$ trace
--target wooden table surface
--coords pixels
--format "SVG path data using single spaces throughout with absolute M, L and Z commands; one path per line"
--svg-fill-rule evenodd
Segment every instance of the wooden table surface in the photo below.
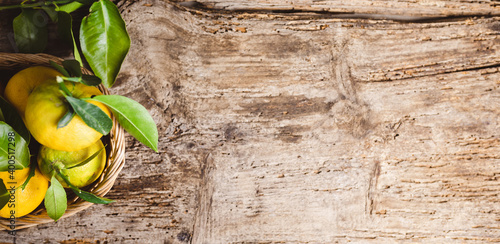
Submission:
M 473 0 L 382 1 L 314 0 L 289 1 L 281 0 L 203 0 L 199 2 L 128 0 L 118 2 L 132 40 L 131 49 L 112 92 L 135 99 L 148 109 L 157 123 L 160 133 L 159 153 L 154 153 L 128 135 L 126 164 L 108 197 L 118 201 L 106 206 L 94 206 L 72 217 L 17 232 L 17 243 L 395 243 L 500 243 L 500 2 Z M 8 37 L 13 12 L 0 14 L 0 51 L 14 52 Z M 63 57 L 69 53 L 53 44 L 49 52 Z M 1 231 L 0 240 L 12 243 L 12 237 Z

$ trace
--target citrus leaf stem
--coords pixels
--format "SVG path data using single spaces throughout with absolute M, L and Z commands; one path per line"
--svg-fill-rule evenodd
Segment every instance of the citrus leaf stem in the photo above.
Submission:
M 23 190 L 24 190 L 30 180 L 35 174 L 36 165 L 33 163 L 31 163 L 30 166 L 30 170 L 28 175 L 26 179 L 22 185 L 19 187 Z
M 61 91 L 62 90 L 64 92 L 65 96 L 73 97 L 72 96 L 72 94 L 68 89 L 64 83 L 64 78 L 60 76 L 57 76 L 56 79 L 59 85 Z
M 63 172 L 62 170 L 64 167 L 65 166 L 59 167 L 53 165 L 52 167 L 56 173 L 57 174 L 62 178 L 67 185 L 71 187 L 76 188 L 76 186 L 72 185 L 70 181 L 68 176 L 64 173 Z
M 97 204 L 108 204 L 116 201 L 109 199 L 97 196 L 89 192 L 84 191 L 82 190 L 70 183 L 69 177 L 64 173 L 60 167 L 56 167 L 52 166 L 56 172 L 66 183 L 75 194 L 82 199 L 89 202 Z

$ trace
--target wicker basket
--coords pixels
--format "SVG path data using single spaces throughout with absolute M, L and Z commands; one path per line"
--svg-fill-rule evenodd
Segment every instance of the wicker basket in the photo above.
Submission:
M 84 189 L 93 193 L 99 196 L 103 196 L 109 192 L 124 164 L 125 158 L 125 149 L 124 130 L 118 123 L 116 119 L 112 115 L 113 123 L 113 127 L 108 136 L 103 137 L 104 144 L 107 144 L 107 159 L 106 166 L 99 179 L 92 184 Z M 28 67 L 37 65 L 44 66 L 50 66 L 49 59 L 60 64 L 63 60 L 57 57 L 45 54 L 28 54 L 0 53 L 0 72 L 10 71 L 15 72 Z M 54 221 L 48 215 L 42 203 L 34 212 L 15 220 L 15 230 L 18 230 Z M 90 207 L 92 203 L 87 202 L 73 195 L 68 195 L 68 206 L 66 211 L 62 218 L 66 218 Z M 8 219 L 0 218 L 0 226 L 7 230 L 11 230 L 11 226 Z M 109 91 L 102 85 L 98 87 L 104 94 L 108 95 Z M 90 74 L 92 73 L 85 69 L 81 71 L 85 74 Z

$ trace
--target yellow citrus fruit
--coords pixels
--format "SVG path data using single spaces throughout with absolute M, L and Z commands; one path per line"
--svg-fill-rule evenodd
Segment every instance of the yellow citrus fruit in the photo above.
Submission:
M 36 87 L 40 84 L 49 79 L 54 79 L 58 76 L 63 76 L 59 72 L 53 69 L 48 67 L 38 66 L 34 66 L 20 71 L 13 76 L 11 78 L 8 82 L 4 92 L 6 100 L 10 102 L 16 109 L 23 119 L 27 102 L 29 96 Z
M 0 217 L 7 218 L 12 218 L 12 216 L 18 218 L 28 214 L 37 208 L 44 199 L 48 186 L 48 182 L 38 169 L 35 170 L 35 174 L 29 181 L 24 190 L 18 187 L 23 184 L 26 179 L 29 172 L 29 167 L 22 170 L 17 170 L 14 174 L 14 180 L 10 179 L 10 174 L 7 172 L 2 172 L 0 176 L 9 191 L 11 188 L 17 188 L 7 204 L 0 211 Z
M 76 151 L 71 151 L 71 152 L 56 150 L 43 146 L 40 149 L 37 160 L 41 172 L 47 179 L 51 179 L 52 175 L 55 174 L 60 183 L 65 187 L 69 187 L 67 183 L 57 174 L 56 175 L 53 167 L 60 163 L 66 168 L 76 165 L 95 154 L 104 147 L 103 143 L 99 140 L 97 142 L 86 148 Z M 62 169 L 61 171 L 67 175 L 71 184 L 79 188 L 90 184 L 98 178 L 104 169 L 106 162 L 106 150 L 104 149 L 98 154 L 99 155 L 86 164 L 69 169 Z
M 65 151 L 74 151 L 83 149 L 91 145 L 101 138 L 102 134 L 90 127 L 76 114 L 71 121 L 65 127 L 57 128 L 58 122 L 68 111 L 69 105 L 59 89 L 59 86 L 55 80 L 49 80 L 39 85 L 31 94 L 28 99 L 25 114 L 25 122 L 28 129 L 36 140 L 43 145 L 53 149 Z M 102 93 L 95 87 L 89 86 L 79 83 L 66 82 L 65 84 L 74 97 L 79 98 L 88 98 L 94 95 L 101 95 Z M 104 104 L 94 101 L 86 101 L 99 107 L 110 117 L 110 111 Z
M 11 182 L 9 186 L 19 187 L 18 186 L 22 185 L 29 174 L 29 166 L 28 168 L 20 169 L 16 169 L 12 174 L 8 171 L 0 172 L 0 180 L 1 178 L 6 186 L 7 186 L 7 182 Z

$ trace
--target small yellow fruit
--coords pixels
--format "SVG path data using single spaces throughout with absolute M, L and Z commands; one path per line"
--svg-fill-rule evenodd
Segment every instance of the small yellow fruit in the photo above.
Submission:
M 90 127 L 77 115 L 63 128 L 57 128 L 58 122 L 68 111 L 69 105 L 59 89 L 58 83 L 54 80 L 49 80 L 39 85 L 31 94 L 28 99 L 25 114 L 25 122 L 28 129 L 36 140 L 43 145 L 53 149 L 65 151 L 76 151 L 90 146 L 101 138 L 102 134 Z M 74 97 L 79 98 L 88 98 L 94 95 L 100 95 L 102 94 L 96 87 L 88 86 L 78 83 L 66 82 L 65 84 Z M 110 111 L 104 104 L 94 101 L 87 101 L 102 109 L 110 117 Z
M 68 184 L 56 173 L 52 166 L 61 162 L 66 168 L 76 165 L 95 154 L 104 147 L 103 143 L 99 140 L 97 142 L 86 148 L 76 151 L 71 151 L 71 152 L 56 150 L 43 146 L 40 149 L 37 160 L 41 172 L 47 179 L 51 179 L 53 173 L 59 181 L 64 187 L 69 188 Z M 89 185 L 99 177 L 105 167 L 106 161 L 106 151 L 104 148 L 97 156 L 85 165 L 69 169 L 62 169 L 62 172 L 67 175 L 71 184 L 79 188 Z
M 28 167 L 29 168 L 20 169 L 16 169 L 12 174 L 8 171 L 6 171 L 0 172 L 0 180 L 1 178 L 6 186 L 7 186 L 7 182 L 11 182 L 9 186 L 17 187 L 23 184 L 29 173 L 30 168 Z
M 0 217 L 5 218 L 12 218 L 12 216 L 18 218 L 28 214 L 37 208 L 44 199 L 48 186 L 48 182 L 38 169 L 35 170 L 35 174 L 29 181 L 24 190 L 18 187 L 23 184 L 26 179 L 29 172 L 29 167 L 21 170 L 17 170 L 14 174 L 14 180 L 9 179 L 10 174 L 7 172 L 2 172 L 0 176 L 9 191 L 11 188 L 17 188 L 8 203 L 0 211 Z
M 28 97 L 37 86 L 45 81 L 49 79 L 54 79 L 58 76 L 63 76 L 59 72 L 53 69 L 48 67 L 38 66 L 34 66 L 20 71 L 11 77 L 5 88 L 4 94 L 5 99 L 11 103 L 16 109 L 22 118 L 24 118 L 25 110 L 27 103 Z

